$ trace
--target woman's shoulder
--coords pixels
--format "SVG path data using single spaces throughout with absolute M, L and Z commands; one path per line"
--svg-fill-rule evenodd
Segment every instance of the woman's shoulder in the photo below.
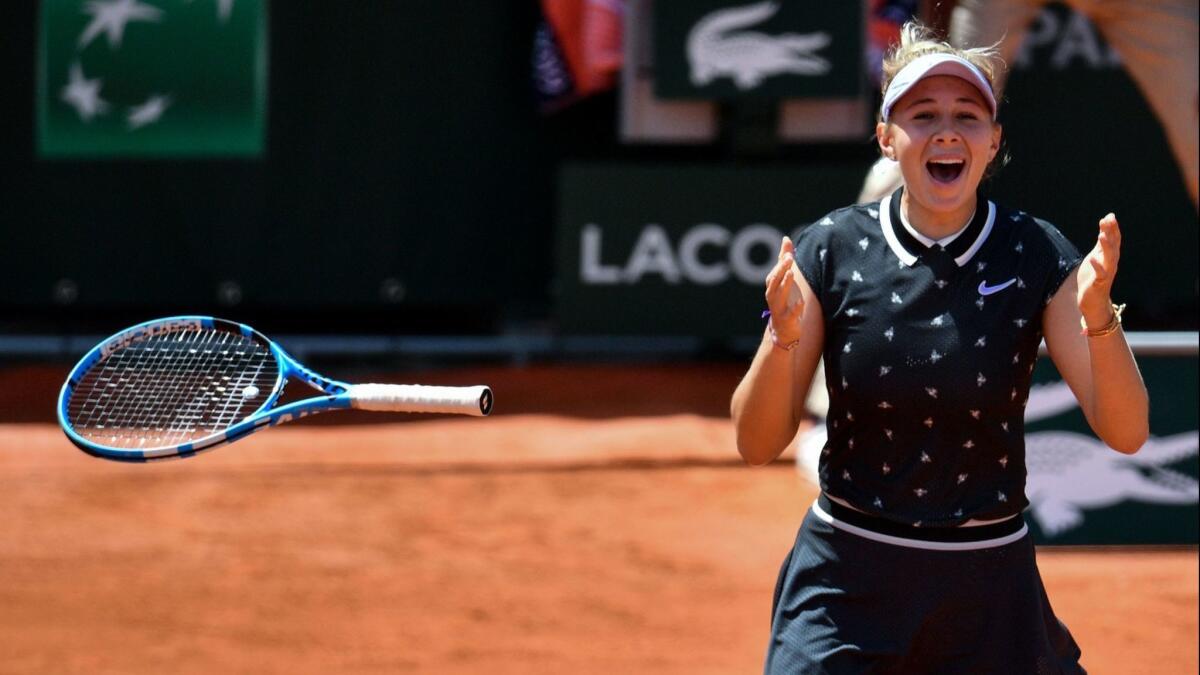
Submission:
M 1036 239 L 1050 239 L 1066 241 L 1066 237 L 1054 223 L 1021 210 L 1002 205 L 992 201 L 996 209 L 995 222 L 998 226 L 1007 228 L 1015 235 L 1021 235 L 1030 236 Z
M 1054 223 L 1032 214 L 992 201 L 996 208 L 996 223 L 1003 223 L 1019 232 L 1041 232 L 1062 237 L 1062 233 Z
M 850 205 L 831 211 L 802 229 L 802 233 L 812 237 L 816 237 L 831 241 L 846 237 L 853 236 L 865 230 L 877 229 L 879 202 Z
M 1018 252 L 1025 251 L 1032 253 L 1040 252 L 1055 259 L 1070 260 L 1078 255 L 1074 245 L 1054 223 L 1021 210 L 1003 206 L 994 202 L 996 209 L 994 229 L 1007 232 L 1007 238 L 1013 242 Z

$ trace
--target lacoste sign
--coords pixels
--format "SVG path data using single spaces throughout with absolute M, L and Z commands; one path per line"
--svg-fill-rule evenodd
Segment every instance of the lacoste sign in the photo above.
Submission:
M 769 167 L 682 165 L 579 164 L 566 167 L 560 175 L 554 287 L 558 325 L 565 333 L 592 334 L 709 336 L 723 339 L 757 335 L 762 329 L 763 283 L 776 259 L 783 235 L 794 236 L 828 211 L 853 199 L 862 177 L 861 163 L 849 162 L 844 165 Z

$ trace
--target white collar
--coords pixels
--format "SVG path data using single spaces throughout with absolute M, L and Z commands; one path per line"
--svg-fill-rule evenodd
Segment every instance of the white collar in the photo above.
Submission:
M 944 248 L 957 238 L 970 224 L 974 219 L 976 211 L 974 209 L 971 214 L 961 227 L 953 233 L 940 239 L 933 239 L 926 236 L 915 229 L 909 222 L 901 209 L 900 216 L 902 226 L 917 240 L 927 247 L 930 247 L 936 244 Z
M 904 248 L 896 236 L 890 213 L 892 195 L 888 195 L 882 199 L 879 205 L 878 217 L 883 235 L 891 250 L 903 264 L 910 267 L 917 261 L 917 257 Z M 954 260 L 959 267 L 965 266 L 983 245 L 990 234 L 995 224 L 996 209 L 994 202 L 987 201 L 988 210 L 984 225 L 976 239 L 966 251 Z M 961 230 L 950 237 L 956 237 L 964 230 Z M 933 242 L 926 237 L 921 236 L 918 241 L 922 239 Z

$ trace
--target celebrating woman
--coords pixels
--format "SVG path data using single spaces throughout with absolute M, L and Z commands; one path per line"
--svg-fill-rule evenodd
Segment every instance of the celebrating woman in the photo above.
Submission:
M 806 516 L 778 580 L 765 670 L 769 673 L 1079 673 L 1080 648 L 1050 608 L 1023 517 L 1025 476 L 1023 412 L 1041 339 L 1097 435 L 1117 452 L 1134 453 L 1148 436 L 1148 398 L 1121 328 L 1121 308 L 1109 299 L 1121 247 L 1116 216 L 1102 217 L 1095 245 L 1084 258 L 1052 224 L 987 200 L 977 190 L 1001 143 L 993 86 L 998 68 L 994 49 L 956 49 L 910 23 L 884 64 L 883 99 L 876 134 L 881 153 L 899 163 L 906 185 L 878 202 L 838 209 L 781 245 L 777 263 L 765 281 L 769 319 L 762 343 L 731 401 L 739 453 L 753 466 L 773 461 L 796 435 L 808 383 L 822 355 L 829 398 L 828 437 L 819 462 L 821 495 Z

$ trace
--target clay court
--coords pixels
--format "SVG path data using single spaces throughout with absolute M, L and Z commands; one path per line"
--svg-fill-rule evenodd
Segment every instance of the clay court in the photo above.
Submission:
M 725 407 L 743 366 L 737 363 L 708 366 L 549 366 L 436 371 L 386 376 L 393 382 L 416 376 L 429 383 L 491 383 L 497 394 L 496 413 L 488 419 L 331 415 L 268 431 L 196 458 L 150 465 L 124 465 L 90 458 L 74 449 L 50 419 L 59 373 L 57 368 L 9 368 L 2 378 L 32 387 L 31 393 L 0 398 L 8 423 L 0 425 L 0 579 L 0 671 L 7 673 L 752 673 L 761 670 L 774 578 L 815 489 L 798 477 L 789 458 L 756 470 L 740 464 Z M 1197 669 L 1197 550 L 1042 550 L 1039 562 L 1055 608 L 1084 648 L 1084 662 L 1091 673 L 1194 673 Z

